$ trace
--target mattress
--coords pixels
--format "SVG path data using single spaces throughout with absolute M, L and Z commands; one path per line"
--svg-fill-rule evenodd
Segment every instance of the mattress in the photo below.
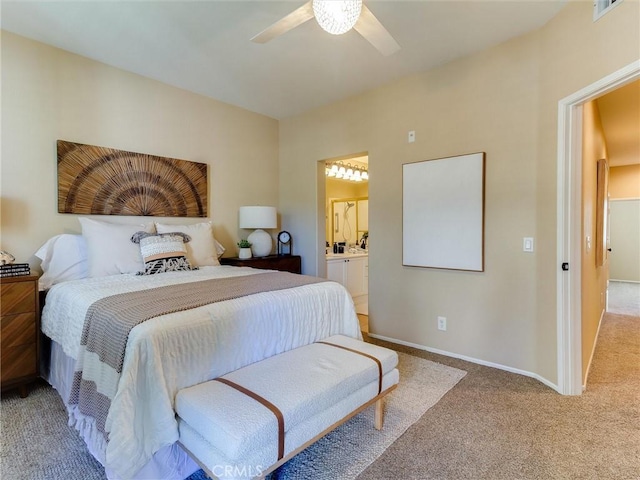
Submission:
M 173 446 L 178 438 L 178 428 L 174 411 L 174 400 L 178 390 L 203 382 L 274 355 L 337 334 L 361 338 L 358 322 L 351 298 L 345 288 L 334 282 L 323 282 L 286 290 L 265 292 L 153 318 L 133 328 L 128 338 L 122 373 L 107 419 L 108 443 L 96 431 L 95 420 L 82 414 L 75 406 L 67 405 L 71 422 L 80 432 L 92 453 L 105 467 L 111 478 L 134 478 L 156 453 Z M 190 272 L 174 272 L 150 276 L 118 275 L 67 282 L 54 286 L 48 293 L 42 317 L 42 331 L 58 345 L 68 359 L 77 359 L 84 320 L 88 308 L 99 299 L 116 294 L 214 278 L 248 275 L 265 272 L 244 267 L 217 266 Z

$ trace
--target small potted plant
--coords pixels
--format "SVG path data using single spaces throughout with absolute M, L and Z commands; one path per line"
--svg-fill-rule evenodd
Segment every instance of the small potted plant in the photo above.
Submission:
M 239 255 L 238 255 L 240 259 L 248 259 L 252 257 L 251 246 L 252 245 L 249 241 L 245 239 L 241 239 L 237 244 L 239 248 Z

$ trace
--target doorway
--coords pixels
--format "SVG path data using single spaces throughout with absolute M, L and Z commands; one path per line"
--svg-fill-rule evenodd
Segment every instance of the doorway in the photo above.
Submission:
M 611 248 L 610 259 L 607 311 L 609 313 L 640 317 L 640 163 L 614 167 L 610 170 L 610 244 Z M 640 90 L 640 79 L 637 85 Z M 636 105 L 640 110 L 640 102 Z M 636 160 L 640 162 L 640 156 Z
M 323 205 L 324 235 L 321 240 L 325 254 L 324 277 L 328 278 L 344 285 L 352 296 L 362 331 L 368 333 L 368 251 L 369 233 L 368 220 L 369 216 L 368 189 L 368 156 L 366 153 L 325 160 L 319 163 L 324 167 L 318 170 L 323 176 L 324 195 L 318 197 L 318 203 Z
M 578 395 L 582 393 L 582 327 L 581 288 L 582 218 L 580 214 L 582 203 L 582 150 L 582 123 L 583 105 L 588 102 L 640 78 L 640 61 L 636 61 L 587 87 L 559 101 L 558 125 L 557 244 L 557 298 L 558 392 L 567 395 Z
M 620 87 L 595 100 L 598 106 L 609 159 L 609 196 L 608 200 L 609 212 L 608 232 L 609 248 L 609 284 L 607 300 L 613 292 L 613 309 L 620 308 L 626 303 L 624 291 L 635 292 L 634 283 L 640 286 L 640 79 Z M 637 301 L 640 302 L 640 297 L 636 293 Z M 635 296 L 631 293 L 629 301 Z

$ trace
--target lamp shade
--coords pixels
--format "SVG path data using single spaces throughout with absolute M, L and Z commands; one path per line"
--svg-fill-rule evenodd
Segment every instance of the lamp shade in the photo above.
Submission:
M 242 206 L 239 211 L 239 227 L 245 229 L 272 229 L 277 227 L 277 213 L 275 207 L 265 206 Z

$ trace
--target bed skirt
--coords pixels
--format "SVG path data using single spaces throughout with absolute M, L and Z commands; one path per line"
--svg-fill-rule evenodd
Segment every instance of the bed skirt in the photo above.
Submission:
M 50 346 L 50 351 L 43 355 L 41 371 L 43 377 L 58 393 L 61 397 L 69 415 L 69 424 L 75 427 L 86 444 L 89 452 L 104 466 L 104 449 L 94 441 L 96 437 L 92 434 L 92 422 L 67 404 L 66 399 L 68 399 L 73 380 L 75 360 L 65 354 L 62 347 L 57 343 L 46 338 Z M 183 480 L 200 468 L 178 444 L 174 443 L 159 450 L 147 464 L 135 475 L 135 479 L 146 480 L 164 479 L 169 480 Z M 110 480 L 116 480 L 119 478 L 111 471 L 105 468 L 105 473 Z

